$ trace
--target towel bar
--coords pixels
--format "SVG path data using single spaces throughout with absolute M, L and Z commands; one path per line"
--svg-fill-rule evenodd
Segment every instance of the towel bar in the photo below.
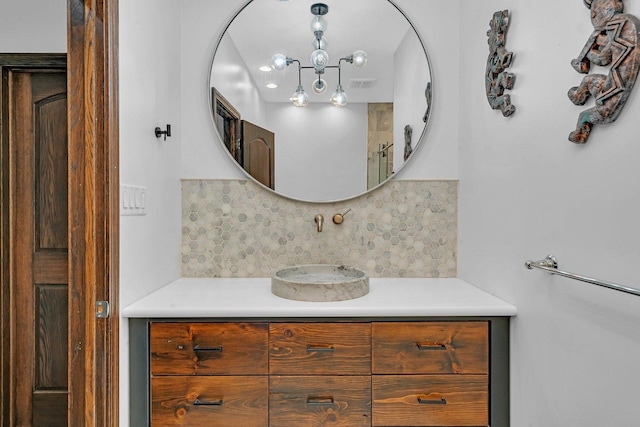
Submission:
M 529 260 L 525 262 L 526 268 L 531 269 L 535 268 L 543 270 L 553 274 L 585 282 L 634 295 L 640 296 L 640 289 L 633 288 L 610 282 L 592 278 L 576 274 L 558 270 L 558 264 L 557 260 L 553 255 L 549 255 L 544 260 L 534 261 Z

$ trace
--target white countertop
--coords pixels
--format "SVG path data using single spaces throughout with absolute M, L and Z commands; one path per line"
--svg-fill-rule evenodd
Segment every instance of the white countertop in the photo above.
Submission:
M 435 279 L 431 278 L 370 278 L 370 292 L 365 296 L 347 301 L 331 302 L 310 302 L 294 301 L 278 297 L 271 293 L 270 278 L 181 278 L 123 308 L 122 317 L 141 318 L 264 318 L 296 317 L 300 318 L 321 317 L 350 317 L 471 316 L 491 317 L 516 315 L 516 307 L 456 278 Z

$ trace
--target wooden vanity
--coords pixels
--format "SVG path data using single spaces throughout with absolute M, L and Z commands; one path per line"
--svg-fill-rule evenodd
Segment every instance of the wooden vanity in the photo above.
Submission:
M 358 311 L 354 300 L 348 304 L 333 303 L 309 310 L 310 317 L 291 316 L 185 317 L 179 309 L 174 316 L 139 316 L 150 311 L 129 312 L 130 339 L 131 425 L 172 426 L 414 426 L 509 426 L 509 421 L 509 317 L 516 309 L 506 305 L 510 315 L 416 316 L 377 316 L 373 305 L 368 305 L 369 317 L 316 316 L 318 310 L 337 310 L 341 314 Z M 155 304 L 157 313 L 163 312 L 156 301 L 147 300 L 148 309 Z M 225 304 L 220 301 L 215 304 L 221 309 Z M 171 306 L 182 305 L 175 299 Z

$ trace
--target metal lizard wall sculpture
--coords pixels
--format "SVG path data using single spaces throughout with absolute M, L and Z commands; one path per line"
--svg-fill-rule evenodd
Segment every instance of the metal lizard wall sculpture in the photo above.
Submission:
M 428 82 L 425 89 L 425 99 L 427 106 L 427 107 L 422 119 L 424 123 L 427 123 L 429 118 L 431 107 L 432 99 L 432 95 L 431 82 Z
M 412 128 L 409 124 L 404 127 L 404 138 L 405 142 L 404 153 L 404 160 L 406 161 L 413 151 L 413 149 L 411 145 L 412 141 L 411 142 L 412 136 Z
M 511 66 L 513 52 L 508 52 L 505 47 L 506 35 L 509 23 L 509 11 L 505 10 L 495 12 L 490 23 L 490 28 L 487 32 L 489 48 L 489 55 L 487 61 L 485 77 L 486 94 L 490 106 L 494 109 L 500 109 L 504 117 L 509 117 L 515 112 L 516 108 L 511 102 L 510 95 L 504 93 L 505 89 L 512 90 L 515 79 L 515 74 L 504 71 Z
M 580 85 L 572 88 L 568 91 L 568 97 L 576 105 L 584 105 L 592 95 L 595 99 L 595 106 L 580 113 L 575 131 L 570 133 L 569 140 L 579 144 L 586 143 L 593 126 L 612 122 L 616 120 L 628 99 L 637 77 L 640 66 L 640 50 L 638 46 L 640 22 L 634 15 L 624 14 L 623 0 L 583 0 L 586 7 L 591 10 L 591 19 L 594 29 L 580 54 L 571 64 L 577 72 L 585 74 L 589 72 L 592 63 L 599 66 L 610 66 L 608 75 L 590 74 L 584 77 Z

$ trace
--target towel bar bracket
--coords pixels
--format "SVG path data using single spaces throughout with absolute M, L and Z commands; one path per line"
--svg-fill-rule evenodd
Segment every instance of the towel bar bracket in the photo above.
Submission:
M 558 267 L 558 263 L 556 258 L 552 255 L 548 255 L 545 259 L 538 261 L 535 262 L 530 260 L 526 261 L 525 265 L 528 269 L 532 269 L 536 266 L 533 264 L 537 264 L 539 266 L 549 268 L 557 269 Z

